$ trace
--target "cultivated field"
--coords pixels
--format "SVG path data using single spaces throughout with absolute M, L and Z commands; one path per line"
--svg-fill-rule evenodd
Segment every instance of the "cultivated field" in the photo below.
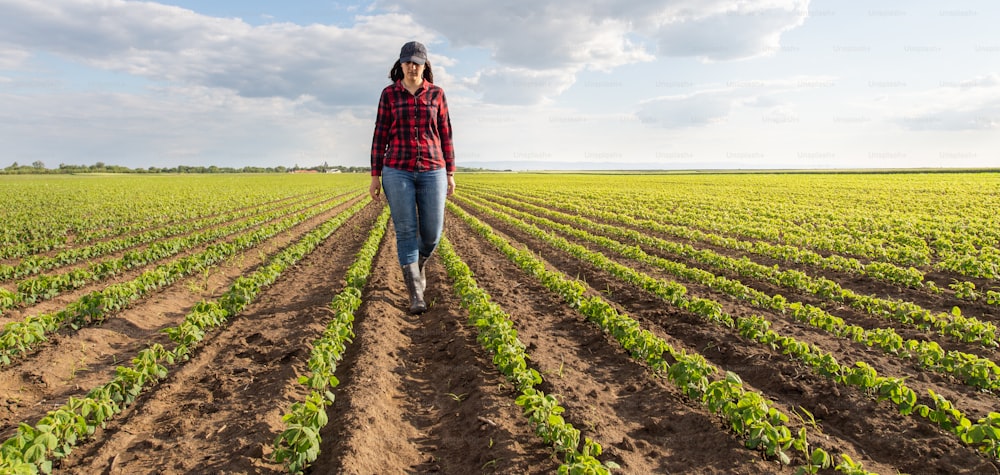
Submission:
M 1000 473 L 1000 334 L 1000 175 L 993 173 L 672 175 L 461 174 L 446 217 L 445 239 L 428 268 L 427 314 L 409 314 L 385 202 L 370 202 L 365 175 L 0 176 L 0 473 L 384 473 L 789 473 Z

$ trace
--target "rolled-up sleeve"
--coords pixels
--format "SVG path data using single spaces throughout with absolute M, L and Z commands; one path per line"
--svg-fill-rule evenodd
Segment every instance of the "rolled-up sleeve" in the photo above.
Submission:
M 389 91 L 386 88 L 381 94 L 377 112 L 375 127 L 372 141 L 371 158 L 371 175 L 376 176 L 380 176 L 383 168 L 386 151 L 389 144 L 392 121 L 391 103 Z
M 455 155 L 452 137 L 452 129 L 446 96 L 442 90 L 440 96 L 440 103 L 438 107 L 438 128 L 440 136 L 440 145 L 444 160 L 447 173 L 453 173 L 455 169 Z

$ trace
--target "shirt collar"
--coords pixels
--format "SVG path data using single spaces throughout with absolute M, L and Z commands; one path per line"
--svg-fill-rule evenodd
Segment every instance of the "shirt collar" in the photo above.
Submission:
M 429 89 L 432 84 L 428 79 L 424 78 L 422 82 L 420 87 L 417 88 L 417 92 L 424 89 Z M 404 85 L 402 84 L 403 80 L 396 80 L 394 86 L 400 89 L 406 90 Z

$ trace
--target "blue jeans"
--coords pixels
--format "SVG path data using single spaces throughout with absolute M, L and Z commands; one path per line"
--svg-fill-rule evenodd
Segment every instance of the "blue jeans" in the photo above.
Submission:
M 396 235 L 398 259 L 401 267 L 418 261 L 418 256 L 429 257 L 437 246 L 443 231 L 445 202 L 447 197 L 447 177 L 445 168 L 421 172 L 411 172 L 385 167 L 382 171 L 382 187 L 389 206 Z

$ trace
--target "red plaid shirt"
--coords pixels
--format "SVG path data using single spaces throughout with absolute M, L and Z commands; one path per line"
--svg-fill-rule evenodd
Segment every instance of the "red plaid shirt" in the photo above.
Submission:
M 371 153 L 371 175 L 381 176 L 383 166 L 408 171 L 428 171 L 443 168 L 450 174 L 455 170 L 451 123 L 444 90 L 424 79 L 422 86 L 411 95 L 399 80 L 383 89 L 379 102 Z

